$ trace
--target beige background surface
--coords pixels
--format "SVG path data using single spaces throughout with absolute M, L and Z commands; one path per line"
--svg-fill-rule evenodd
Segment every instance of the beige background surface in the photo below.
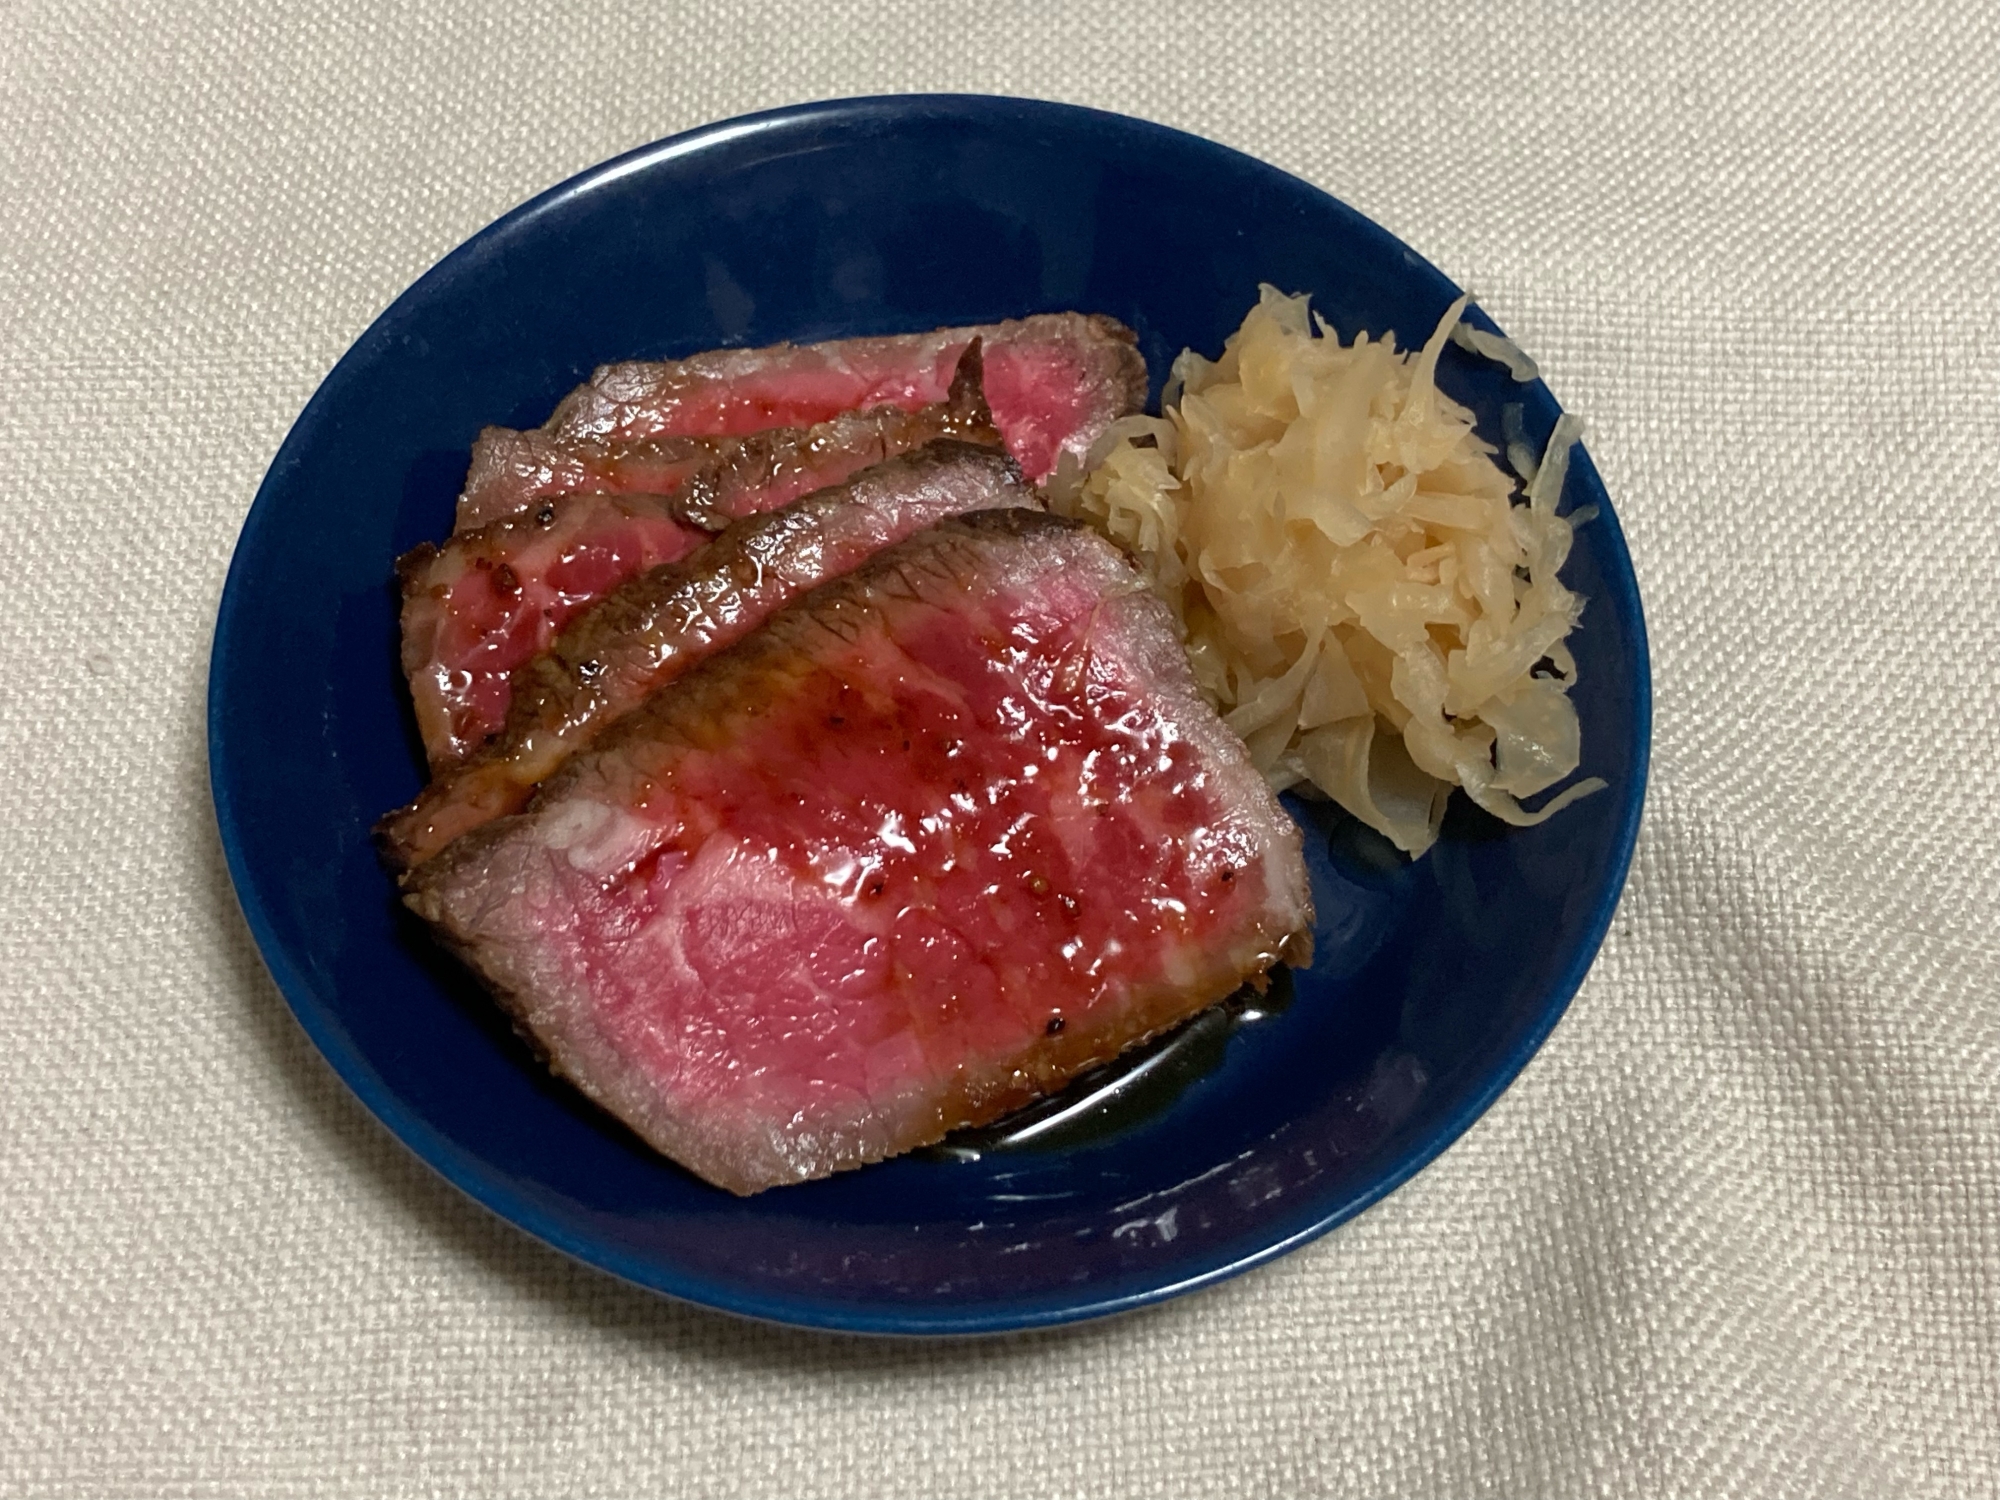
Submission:
M 919 4 L 249 4 L 239 0 L 15 1 L 0 8 L 0 640 L 0 749 L 0 1492 L 10 1495 L 1967 1495 L 2000 1493 L 2000 306 L 2000 24 L 1988 4 L 1774 4 L 1732 23 L 1713 5 Z M 301 1039 L 252 950 L 223 876 L 205 790 L 200 702 L 211 619 L 234 538 L 264 468 L 317 381 L 377 312 L 439 255 L 520 199 L 615 152 L 717 117 L 805 98 L 920 88 L 1026 93 L 1130 111 L 1239 145 L 1336 192 L 1473 286 L 1579 412 L 1630 537 L 1652 620 L 1658 697 L 1655 779 L 1636 867 L 1603 956 L 1551 1044 L 1482 1124 L 1406 1189 L 1337 1234 L 1247 1278 L 1134 1318 L 1065 1333 L 964 1345 L 880 1346 L 766 1330 L 648 1298 L 563 1261 L 459 1199 L 373 1124 Z

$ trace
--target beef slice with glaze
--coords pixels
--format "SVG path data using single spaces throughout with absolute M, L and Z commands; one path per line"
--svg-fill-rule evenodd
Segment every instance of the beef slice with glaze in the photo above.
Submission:
M 938 329 L 928 333 L 712 351 L 674 362 L 625 362 L 604 366 L 560 404 L 543 431 L 561 441 L 641 443 L 686 435 L 730 434 L 820 422 L 842 412 L 886 405 L 913 410 L 942 399 L 961 353 L 976 338 L 983 345 L 986 396 L 1005 444 L 1031 481 L 1041 483 L 1053 473 L 1064 450 L 1081 459 L 1112 420 L 1139 410 L 1147 399 L 1147 370 L 1131 329 L 1109 317 L 1064 311 L 981 326 Z
M 704 544 L 710 535 L 675 502 L 654 495 L 568 495 L 452 538 L 442 549 L 424 543 L 397 561 L 401 594 L 401 660 L 430 767 L 435 774 L 459 762 L 505 723 L 513 671 L 546 649 L 573 616 L 622 582 L 658 564 L 684 556 Z
M 675 496 L 727 519 L 776 507 L 927 442 L 948 437 L 1000 447 L 1002 441 L 984 395 L 982 346 L 977 338 L 962 346 L 939 400 L 910 409 L 877 403 L 867 410 L 833 412 L 809 425 L 770 428 L 739 436 L 665 436 L 630 442 L 488 427 L 476 439 L 465 489 L 458 502 L 454 530 L 462 533 L 556 496 L 577 492 L 648 493 Z
M 545 652 L 513 672 L 506 722 L 496 739 L 440 773 L 412 804 L 384 818 L 376 831 L 385 857 L 393 869 L 405 872 L 476 826 L 522 807 L 539 784 L 609 724 L 707 656 L 743 638 L 783 605 L 859 565 L 878 551 L 954 514 L 1039 503 L 1012 460 L 997 450 L 944 439 L 863 471 L 849 481 L 735 523 L 690 556 L 633 578 L 577 616 Z
M 721 444 L 708 461 L 687 472 L 672 495 L 556 491 L 470 530 L 460 530 L 439 549 L 424 544 L 398 562 L 403 591 L 403 661 L 432 773 L 442 774 L 502 735 L 508 717 L 514 672 L 544 652 L 574 617 L 623 583 L 658 564 L 684 557 L 735 519 L 770 510 L 942 436 L 999 444 L 981 388 L 980 346 L 976 340 L 961 352 L 945 401 L 910 413 L 890 407 L 840 417 L 810 429 L 767 432 Z
M 405 899 L 481 975 L 556 1069 L 654 1146 L 716 1185 L 744 1194 L 880 1160 L 1006 1113 L 1263 976 L 1275 963 L 1309 961 L 1311 910 L 1298 832 L 1232 735 L 1197 694 L 1170 615 L 1117 550 L 1091 532 L 1033 511 L 1008 510 L 943 521 L 789 606 L 748 638 L 655 695 L 548 782 L 527 810 L 466 835 L 416 872 Z

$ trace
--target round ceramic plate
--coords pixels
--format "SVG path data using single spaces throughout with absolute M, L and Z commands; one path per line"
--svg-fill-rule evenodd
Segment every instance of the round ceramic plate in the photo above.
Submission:
M 700 129 L 592 170 L 506 216 L 443 260 L 378 319 L 328 376 L 278 453 L 243 529 L 220 609 L 210 676 L 210 761 L 220 831 L 243 910 L 277 982 L 313 1041 L 368 1108 L 445 1177 L 507 1220 L 584 1261 L 659 1292 L 762 1319 L 860 1332 L 957 1333 L 1031 1327 L 1109 1314 L 1190 1290 L 1266 1261 L 1353 1216 L 1435 1157 L 1491 1103 L 1550 1032 L 1598 949 L 1623 883 L 1640 815 L 1649 736 L 1648 668 L 1640 605 L 1619 526 L 1587 455 L 1575 454 L 1564 505 L 1596 505 L 1563 576 L 1590 601 L 1575 646 L 1586 773 L 1611 785 L 1537 829 L 1511 830 L 1455 801 L 1438 847 L 1412 864 L 1343 815 L 1299 803 L 1318 912 L 1315 963 L 1247 1014 L 1216 1013 L 1089 1103 L 1043 1111 L 1030 1127 L 743 1200 L 707 1186 L 650 1151 L 538 1066 L 494 1006 L 403 911 L 370 846 L 370 824 L 419 790 L 423 770 L 399 673 L 393 558 L 447 532 L 472 437 L 483 424 L 534 425 L 601 361 L 919 329 L 1064 309 L 1106 312 L 1136 329 L 1157 386 L 1181 347 L 1215 354 L 1265 282 L 1307 293 L 1336 329 L 1422 341 L 1456 293 L 1444 277 L 1389 234 L 1311 186 L 1232 150 L 1157 126 L 1072 107 L 985 98 L 903 97 L 805 106 Z M 1499 439 L 1502 403 L 1523 402 L 1530 441 L 1544 441 L 1558 411 L 1549 393 L 1449 346 L 1439 379 Z

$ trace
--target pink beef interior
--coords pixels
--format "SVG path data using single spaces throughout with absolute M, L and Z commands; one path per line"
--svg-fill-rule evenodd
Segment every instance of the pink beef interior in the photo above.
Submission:
M 556 496 L 580 492 L 674 494 L 694 475 L 730 450 L 726 442 L 687 438 L 632 444 L 561 440 L 542 432 L 488 427 L 475 440 L 467 480 L 457 506 L 454 531 L 467 532 Z
M 543 651 L 578 612 L 634 575 L 692 552 L 707 535 L 682 523 L 673 508 L 651 496 L 578 495 L 453 539 L 441 550 L 422 546 L 398 563 L 404 587 L 402 663 L 415 701 L 418 723 L 433 773 L 457 763 L 501 729 L 507 716 L 513 671 Z
M 580 614 L 542 655 L 514 673 L 506 722 L 497 740 L 437 776 L 413 804 L 384 819 L 378 830 L 384 854 L 399 871 L 420 863 L 472 828 L 524 806 L 536 785 L 608 725 L 701 660 L 747 635 L 785 604 L 941 518 L 976 510 L 1037 503 L 1010 459 L 995 448 L 943 440 L 870 468 L 845 485 L 823 489 L 782 508 L 744 518 L 686 558 L 636 576 Z
M 976 336 L 984 342 L 987 398 L 1006 446 L 1032 481 L 1047 479 L 1064 447 L 1081 455 L 1112 420 L 1140 408 L 1146 397 L 1146 370 L 1130 330 L 1108 318 L 1066 313 L 913 335 L 714 352 L 673 363 L 635 362 L 606 366 L 562 403 L 545 430 L 561 440 L 633 443 L 670 437 L 743 433 L 771 427 L 811 425 L 844 412 L 884 405 L 911 410 L 943 399 L 959 357 Z
M 764 630 L 660 694 L 554 780 L 525 815 L 490 824 L 420 870 L 409 899 L 500 992 L 559 1068 L 660 1148 L 715 1183 L 743 1193 L 872 1161 L 998 1116 L 1309 950 L 1310 911 L 1297 833 L 1235 740 L 1196 696 L 1169 617 L 1108 543 L 1037 513 L 1011 510 L 944 522 L 780 614 Z
M 1145 399 L 1144 364 L 1132 350 L 1130 362 L 1109 358 L 1113 347 L 1066 339 L 1017 340 L 995 348 L 987 363 L 986 396 L 1011 454 L 1029 477 L 1039 482 L 1050 476 L 1065 445 L 1073 447 L 1080 458 L 1112 419 L 1138 409 Z M 1132 362 L 1137 364 L 1136 379 L 1107 380 L 1104 367 L 1113 366 L 1130 378 Z
M 978 345 L 968 343 L 958 356 L 943 400 L 909 411 L 892 405 L 836 414 L 811 426 L 766 429 L 746 436 L 672 437 L 625 443 L 487 428 L 476 443 L 466 489 L 459 501 L 455 529 L 462 532 L 550 497 L 587 490 L 609 493 L 647 492 L 681 497 L 721 518 L 736 518 L 775 509 L 815 490 L 842 482 L 867 467 L 940 438 L 956 438 L 998 447 L 1001 440 L 983 392 L 983 365 Z
M 455 765 L 503 731 L 513 697 L 512 673 L 544 652 L 573 618 L 611 591 L 654 566 L 681 558 L 734 519 L 770 512 L 936 439 L 951 437 L 998 447 L 984 395 L 979 349 L 968 345 L 944 400 L 910 413 L 891 408 L 848 414 L 807 429 L 783 429 L 718 443 L 685 445 L 708 458 L 676 479 L 673 495 L 618 491 L 623 479 L 663 480 L 658 445 L 643 445 L 655 458 L 621 468 L 598 453 L 535 498 L 514 494 L 497 480 L 460 498 L 460 527 L 442 549 L 419 548 L 398 566 L 404 580 L 403 657 L 433 772 Z M 463 523 L 514 497 L 529 504 L 467 531 Z M 573 493 L 562 486 L 596 479 L 610 486 L 605 492 Z M 473 472 L 490 472 L 493 466 L 476 457 Z M 481 443 L 498 443 L 497 429 L 488 429 Z

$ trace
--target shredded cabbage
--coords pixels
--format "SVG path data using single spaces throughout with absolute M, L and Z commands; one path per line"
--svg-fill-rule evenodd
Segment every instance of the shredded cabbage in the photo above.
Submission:
M 1267 287 L 1215 362 L 1187 350 L 1174 364 L 1163 418 L 1127 417 L 1103 435 L 1084 466 L 1065 466 L 1048 486 L 1054 509 L 1090 522 L 1137 557 L 1153 588 L 1177 611 L 1195 678 L 1275 788 L 1315 787 L 1414 857 L 1433 844 L 1452 786 L 1509 824 L 1534 824 L 1604 783 L 1584 780 L 1530 811 L 1521 800 L 1549 790 L 1577 770 L 1581 736 L 1568 694 L 1576 668 L 1564 643 L 1584 604 L 1557 579 L 1571 544 L 1572 520 L 1555 514 L 1579 422 L 1565 415 L 1536 463 L 1510 425 L 1510 457 L 1527 482 L 1523 497 L 1474 433 L 1471 413 L 1441 394 L 1433 376 L 1465 305 L 1461 297 L 1414 356 L 1364 334 L 1345 346 L 1301 297 Z
M 1449 334 L 1454 343 L 1503 365 L 1517 382 L 1525 383 L 1540 379 L 1539 368 L 1533 358 L 1511 340 L 1502 335 L 1487 332 L 1465 322 L 1457 322 Z

